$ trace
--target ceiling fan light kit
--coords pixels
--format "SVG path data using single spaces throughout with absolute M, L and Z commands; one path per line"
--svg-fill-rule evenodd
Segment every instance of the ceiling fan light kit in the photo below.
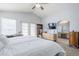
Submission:
M 36 4 L 36 7 L 39 8 L 41 7 L 40 4 Z
M 36 3 L 32 8 L 32 9 L 39 8 L 42 10 L 44 10 L 43 6 L 38 3 Z

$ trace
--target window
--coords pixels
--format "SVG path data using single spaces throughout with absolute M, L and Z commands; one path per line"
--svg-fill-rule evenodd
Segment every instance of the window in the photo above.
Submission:
M 36 24 L 30 24 L 30 35 L 32 36 L 36 36 L 37 32 L 36 27 L 37 29 Z
M 23 23 L 22 24 L 22 34 L 26 36 L 28 35 L 35 36 L 36 36 L 36 24 Z
M 16 20 L 6 18 L 2 18 L 1 21 L 1 33 L 5 35 L 9 35 L 16 34 Z
M 29 34 L 29 24 L 27 23 L 22 23 L 22 34 L 26 36 Z

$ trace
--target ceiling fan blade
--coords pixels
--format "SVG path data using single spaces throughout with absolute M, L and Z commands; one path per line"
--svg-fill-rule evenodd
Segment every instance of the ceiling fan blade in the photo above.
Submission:
M 35 6 L 33 6 L 32 9 L 35 9 Z
M 40 9 L 41 7 L 41 10 L 45 10 L 44 9 L 41 5 Z

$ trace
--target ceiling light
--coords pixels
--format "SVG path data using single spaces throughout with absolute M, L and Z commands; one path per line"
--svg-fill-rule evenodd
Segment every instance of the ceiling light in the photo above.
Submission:
M 36 4 L 36 7 L 39 8 L 40 8 L 40 4 Z
M 32 9 L 39 8 L 42 10 L 44 10 L 44 7 L 38 3 L 36 3 L 32 8 Z

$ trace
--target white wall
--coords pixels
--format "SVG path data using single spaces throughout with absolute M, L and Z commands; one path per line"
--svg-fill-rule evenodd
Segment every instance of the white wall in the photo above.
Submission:
M 14 12 L 0 12 L 0 19 L 3 18 L 8 18 L 17 20 L 17 26 L 15 27 L 17 27 L 16 31 L 19 32 L 21 31 L 21 22 L 26 22 L 31 23 L 40 24 L 41 22 L 40 18 L 34 14 L 33 13 L 29 13 L 28 11 L 28 13 L 24 13 Z M 0 30 L 1 30 L 1 29 L 0 28 Z
M 53 16 L 49 16 L 43 19 L 42 22 L 44 27 L 44 31 L 50 32 L 48 31 L 53 32 L 49 30 L 48 27 L 48 23 L 56 22 L 54 23 L 56 23 L 61 20 L 66 20 L 66 19 L 70 21 L 70 31 L 74 31 L 72 30 L 77 31 L 79 31 L 79 10 L 77 9 L 69 9 L 71 10 L 67 9 L 69 10 L 67 10 L 62 11 L 61 9 L 60 13 L 57 13 Z

